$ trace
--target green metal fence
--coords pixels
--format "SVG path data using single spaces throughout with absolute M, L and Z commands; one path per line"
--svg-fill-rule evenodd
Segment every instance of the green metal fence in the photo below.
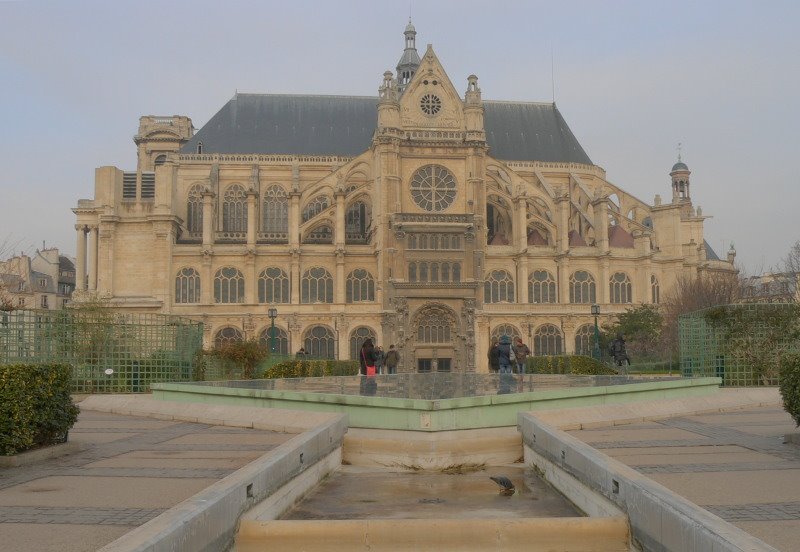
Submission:
M 21 310 L 0 313 L 0 364 L 29 363 L 61 363 L 71 365 L 73 372 L 72 391 L 77 393 L 148 392 L 151 383 L 169 381 L 192 381 L 196 355 L 202 349 L 203 324 L 183 318 L 156 314 L 120 313 L 105 308 L 86 311 L 65 309 L 57 311 L 47 310 Z
M 800 343 L 791 333 L 800 323 L 797 304 L 741 304 L 712 307 L 679 316 L 680 365 L 683 376 L 714 376 L 722 378 L 724 386 L 778 385 L 777 359 L 782 352 L 788 350 L 800 350 Z

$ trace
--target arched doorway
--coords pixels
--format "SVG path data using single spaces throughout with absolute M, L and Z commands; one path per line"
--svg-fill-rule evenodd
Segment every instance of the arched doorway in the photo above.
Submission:
M 414 359 L 410 369 L 416 372 L 440 372 L 461 371 L 465 365 L 462 352 L 456 345 L 458 331 L 455 312 L 445 305 L 438 303 L 428 303 L 421 307 L 414 316 L 411 329 L 412 335 L 412 348 Z

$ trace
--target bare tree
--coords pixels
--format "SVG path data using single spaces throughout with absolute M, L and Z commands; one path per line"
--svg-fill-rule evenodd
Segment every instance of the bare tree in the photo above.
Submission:
M 662 333 L 665 348 L 676 353 L 678 349 L 678 320 L 680 315 L 715 306 L 732 304 L 738 302 L 742 295 L 742 284 L 739 275 L 735 273 L 712 273 L 693 276 L 682 276 L 678 278 L 674 286 L 666 296 L 664 304 L 664 329 Z
M 783 262 L 783 269 L 789 281 L 791 296 L 794 300 L 800 302 L 800 239 L 793 244 Z

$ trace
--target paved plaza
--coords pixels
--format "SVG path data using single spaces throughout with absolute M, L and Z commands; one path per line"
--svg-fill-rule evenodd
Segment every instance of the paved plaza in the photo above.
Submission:
M 83 410 L 69 438 L 82 449 L 58 458 L 0 470 L 0 551 L 94 551 L 146 522 L 292 438 L 293 434 L 199 423 L 168 421 Z M 777 404 L 698 415 L 682 415 L 658 420 L 571 431 L 569 433 L 782 551 L 793 551 L 800 540 L 800 445 L 784 443 L 784 434 L 797 431 L 790 417 Z M 693 412 L 708 409 L 708 399 L 696 398 L 696 407 L 683 405 Z
M 622 462 L 684 497 L 775 547 L 788 552 L 796 550 L 800 541 L 800 445 L 784 443 L 784 435 L 798 430 L 790 417 L 781 407 L 769 406 L 719 413 L 669 418 L 663 420 L 568 432 L 604 453 Z
M 83 410 L 68 439 L 83 446 L 83 450 L 69 455 L 15 468 L 0 468 L 0 551 L 73 552 L 94 551 L 204 489 L 291 438 L 292 434 L 203 424 L 166 421 Z

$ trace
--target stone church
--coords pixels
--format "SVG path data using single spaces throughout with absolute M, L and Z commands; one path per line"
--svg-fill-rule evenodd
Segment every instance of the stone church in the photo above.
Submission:
M 652 206 L 612 184 L 577 141 L 555 104 L 483 100 L 477 77 L 470 74 L 458 90 L 430 46 L 419 57 L 414 26 L 409 23 L 396 73 L 385 72 L 376 97 L 263 94 L 236 94 L 197 132 L 187 116 L 144 116 L 134 139 L 139 157 L 135 172 L 107 166 L 96 169 L 95 197 L 77 201 L 77 298 L 101 297 L 120 310 L 181 315 L 204 322 L 206 346 L 242 339 L 260 339 L 280 353 L 293 353 L 302 347 L 320 357 L 356 358 L 359 345 L 369 336 L 386 349 L 393 343 L 403 355 L 400 371 L 487 371 L 486 353 L 492 336 L 520 336 L 535 354 L 586 353 L 591 350 L 594 322 L 590 306 L 599 305 L 601 321 L 635 304 L 658 303 L 679 275 L 733 270 L 733 250 L 721 261 L 704 240 L 704 214 L 691 201 L 689 168 L 679 159 L 665 180 L 668 202 L 656 195 Z

